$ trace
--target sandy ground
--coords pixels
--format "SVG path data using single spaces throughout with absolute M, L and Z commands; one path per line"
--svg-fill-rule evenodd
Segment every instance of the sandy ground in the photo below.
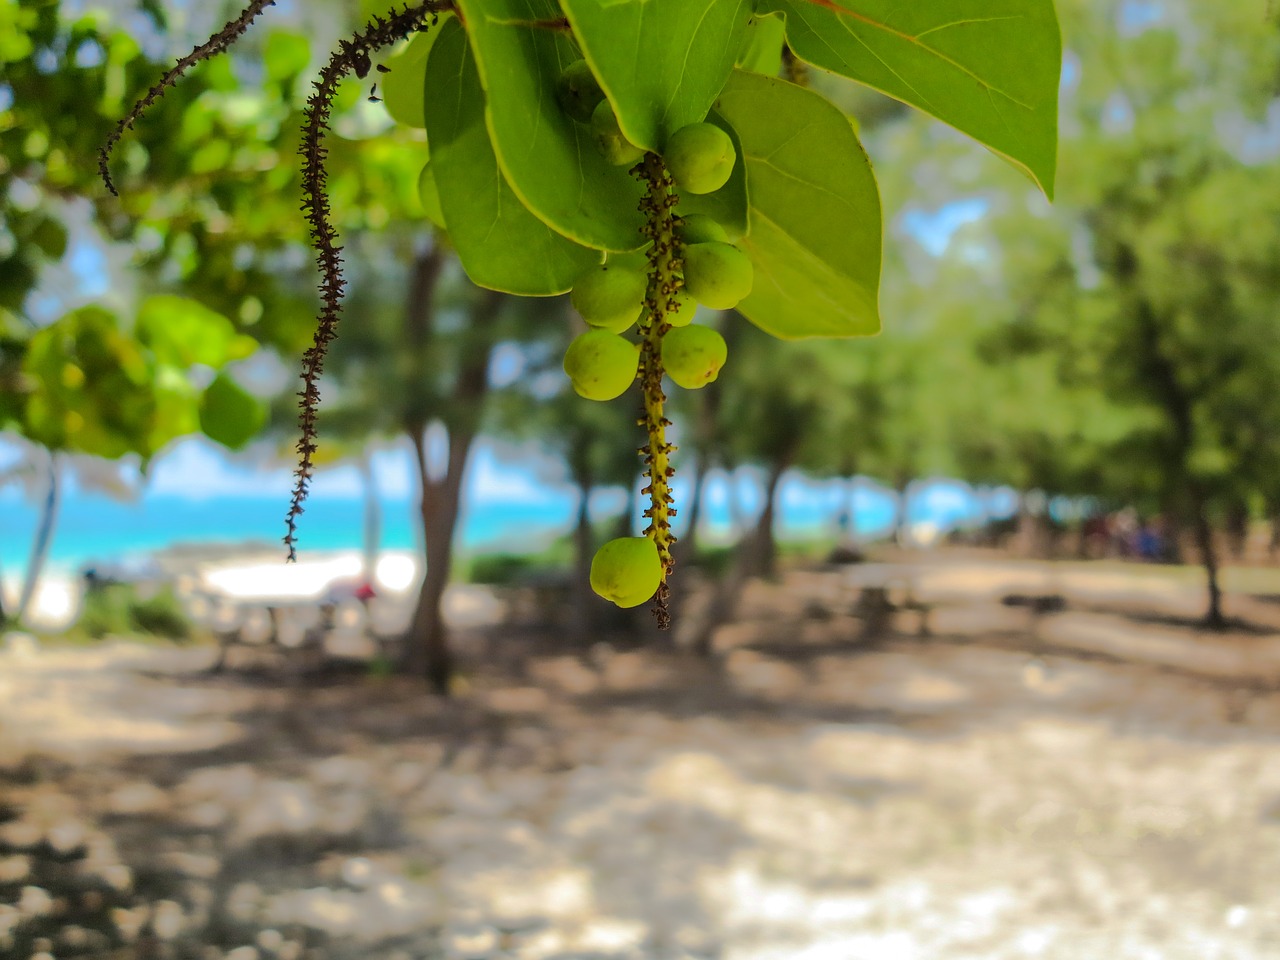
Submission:
M 1205 634 L 1186 621 L 1200 601 L 1188 582 L 1147 568 L 1047 567 L 969 561 L 863 567 L 754 584 L 716 638 L 717 661 L 602 644 L 576 652 L 516 630 L 469 638 L 465 692 L 444 704 L 406 681 L 356 677 L 311 684 L 273 674 L 201 675 L 213 652 L 112 643 L 90 650 L 11 650 L 0 657 L 0 956 L 268 958 L 719 958 L 723 960 L 982 960 L 997 958 L 1160 960 L 1280 957 L 1280 606 L 1233 597 L 1248 624 L 1226 634 Z M 917 611 L 897 613 L 885 635 L 867 637 L 855 604 L 866 583 L 930 606 L 923 637 Z M 1066 610 L 1038 615 L 999 598 L 1050 591 L 1067 597 Z

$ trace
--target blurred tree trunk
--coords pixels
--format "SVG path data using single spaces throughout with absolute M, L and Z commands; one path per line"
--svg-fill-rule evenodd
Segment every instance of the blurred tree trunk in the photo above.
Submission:
M 1271 533 L 1269 545 L 1269 558 L 1274 562 L 1280 550 L 1280 504 L 1269 502 L 1267 508 L 1271 526 Z
M 437 418 L 420 409 L 407 414 L 403 425 L 414 449 L 420 491 L 419 516 L 423 549 L 424 573 L 414 613 L 405 635 L 399 666 L 406 673 L 424 677 L 438 694 L 447 695 L 454 669 L 447 627 L 443 620 L 442 599 L 450 578 L 453 554 L 453 541 L 461 504 L 461 488 L 470 451 L 479 430 L 483 403 L 489 390 L 488 372 L 494 343 L 490 329 L 503 301 L 503 295 L 486 291 L 468 319 L 467 336 L 452 389 L 442 402 Z M 406 308 L 404 349 L 422 358 L 429 352 L 435 331 L 435 290 L 447 254 L 435 243 L 416 257 Z M 439 470 L 430 470 L 426 436 L 427 427 L 437 419 L 447 431 L 446 452 Z
M 1195 425 L 1191 396 L 1179 379 L 1176 367 L 1163 350 L 1159 329 L 1151 303 L 1139 299 L 1135 305 L 1135 315 L 1142 337 L 1144 373 L 1172 428 L 1172 436 L 1166 468 L 1169 474 L 1168 488 L 1171 496 L 1185 503 L 1206 577 L 1209 601 L 1205 617 L 1206 625 L 1219 629 L 1225 626 L 1219 577 L 1219 568 L 1208 511 L 1209 494 L 1190 472 L 1190 458 L 1195 445 Z M 1124 247 L 1122 261 L 1125 268 L 1136 271 L 1137 255 Z M 1175 529 L 1169 531 L 1169 539 L 1176 543 L 1178 538 Z M 1169 517 L 1177 517 L 1182 511 L 1171 511 Z
M 363 490 L 363 527 L 362 531 L 363 549 L 363 577 L 366 583 L 372 586 L 375 582 L 380 550 L 382 525 L 382 510 L 373 469 L 371 455 L 365 449 L 358 460 L 357 465 L 361 477 Z
M 453 540 L 461 503 L 461 483 L 475 433 L 457 429 L 449 431 L 447 460 L 442 476 L 435 480 L 429 477 L 423 425 L 412 434 L 421 487 L 420 514 L 424 540 L 425 572 L 413 618 L 406 636 L 404 669 L 411 674 L 425 677 L 436 692 L 447 696 L 453 669 L 453 663 L 446 626 L 443 619 L 442 599 L 450 578 L 453 550 Z
M 1222 609 L 1222 595 L 1219 580 L 1219 562 L 1211 524 L 1209 519 L 1207 498 L 1198 483 L 1191 483 L 1188 490 L 1195 538 L 1202 565 L 1205 569 L 1209 596 L 1209 605 L 1205 620 L 1207 625 L 1216 629 L 1225 629 L 1226 622 Z
M 575 642 L 584 643 L 590 640 L 595 626 L 596 597 L 590 586 L 590 569 L 594 551 L 594 540 L 589 507 L 593 483 L 590 475 L 584 472 L 575 477 L 579 495 L 577 515 L 574 531 L 574 564 L 571 588 L 570 632 Z
M 48 555 L 57 521 L 61 502 L 61 463 L 57 453 L 47 451 L 47 480 L 46 493 L 38 526 L 33 541 L 23 585 L 13 617 L 15 623 L 22 624 L 25 620 L 31 603 L 35 596 Z
M 748 572 L 753 575 L 771 577 L 775 575 L 777 563 L 777 549 L 775 532 L 777 491 L 782 477 L 789 465 L 789 459 L 783 459 L 772 466 L 766 480 L 763 507 L 754 532 L 749 539 L 747 552 L 748 556 L 747 562 Z

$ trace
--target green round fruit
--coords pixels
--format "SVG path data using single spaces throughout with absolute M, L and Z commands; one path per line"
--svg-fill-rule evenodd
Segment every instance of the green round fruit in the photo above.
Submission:
M 640 271 L 620 265 L 606 264 L 588 269 L 574 279 L 570 295 L 571 303 L 589 325 L 605 329 L 615 333 L 622 333 L 637 321 L 643 309 L 647 286 L 647 277 Z
M 595 329 L 580 335 L 573 340 L 566 352 L 563 363 L 564 372 L 570 377 L 575 392 L 587 399 L 603 401 L 610 400 L 622 395 L 636 378 L 640 359 L 639 346 L 607 330 Z
M 566 67 L 560 76 L 557 87 L 557 99 L 562 109 L 574 120 L 585 124 L 591 122 L 593 111 L 604 98 L 604 94 L 586 59 L 579 59 Z
M 662 339 L 662 359 L 665 372 L 678 385 L 686 389 L 698 389 L 715 380 L 727 359 L 727 346 L 723 337 L 715 330 L 702 325 L 691 325 L 669 330 Z
M 684 327 L 693 322 L 697 308 L 697 301 L 683 290 L 673 296 L 676 303 L 676 309 L 667 313 L 664 320 L 673 327 Z
M 674 132 L 668 140 L 663 157 L 674 178 L 677 188 L 693 194 L 706 194 L 718 190 L 728 181 L 737 158 L 733 141 L 725 131 L 716 125 L 704 122 L 687 125 Z
M 445 226 L 438 187 L 431 164 L 428 162 L 421 171 L 418 182 L 418 193 L 426 218 L 442 230 Z
M 622 608 L 638 607 L 655 594 L 663 579 L 663 567 L 656 544 L 648 536 L 615 538 L 606 543 L 595 553 L 590 570 L 590 583 L 594 592 Z
M 591 113 L 591 125 L 598 148 L 609 164 L 616 166 L 627 166 L 637 162 L 644 156 L 644 151 L 626 139 L 619 126 L 615 112 L 607 100 L 602 100 Z
M 751 292 L 753 280 L 753 268 L 746 254 L 731 244 L 720 242 L 704 242 L 687 246 L 684 253 L 684 270 L 685 288 L 698 302 L 712 309 L 731 309 Z
M 681 217 L 680 222 L 676 229 L 676 233 L 686 245 L 705 242 L 729 242 L 729 235 L 722 225 L 711 216 L 703 214 L 689 214 Z

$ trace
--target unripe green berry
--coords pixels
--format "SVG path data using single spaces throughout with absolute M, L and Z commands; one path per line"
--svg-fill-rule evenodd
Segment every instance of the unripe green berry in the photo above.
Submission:
M 639 346 L 607 330 L 591 330 L 575 338 L 567 349 L 563 363 L 564 372 L 570 377 L 575 392 L 587 399 L 603 401 L 610 400 L 622 395 L 636 378 L 640 359 Z
M 665 372 L 676 384 L 686 389 L 698 389 L 715 380 L 728 357 L 726 341 L 716 330 L 698 324 L 669 330 L 662 339 L 662 361 Z
M 609 164 L 616 166 L 627 166 L 635 163 L 643 157 L 644 151 L 626 139 L 620 128 L 612 106 L 607 99 L 601 101 L 594 109 L 591 116 L 591 126 L 598 148 Z
M 606 543 L 595 553 L 590 570 L 590 583 L 594 592 L 622 608 L 634 607 L 644 603 L 656 592 L 663 578 L 663 566 L 656 544 L 648 536 L 615 538 Z
M 684 277 L 686 290 L 700 303 L 712 309 L 731 309 L 750 293 L 753 282 L 753 268 L 746 254 L 733 245 L 721 242 L 704 242 L 686 246 L 684 253 Z
M 647 276 L 638 270 L 620 265 L 603 264 L 586 270 L 575 278 L 570 295 L 572 305 L 589 325 L 605 329 L 615 333 L 622 333 L 637 321 L 643 309 L 647 286 Z
M 566 67 L 560 76 L 557 87 L 557 99 L 563 110 L 574 120 L 585 124 L 590 122 L 594 110 L 605 96 L 586 59 L 579 59 Z
M 691 296 L 682 290 L 674 295 L 673 299 L 676 305 L 675 309 L 668 312 L 665 316 L 665 322 L 674 327 L 684 327 L 693 322 L 697 308 L 697 301 Z
M 728 181 L 737 158 L 733 141 L 725 131 L 716 125 L 704 122 L 686 125 L 673 133 L 667 143 L 662 156 L 672 174 L 678 189 L 694 194 L 706 194 L 718 190 Z
M 722 225 L 711 216 L 703 214 L 688 214 L 682 216 L 676 230 L 677 234 L 686 245 L 704 242 L 729 242 L 729 235 Z

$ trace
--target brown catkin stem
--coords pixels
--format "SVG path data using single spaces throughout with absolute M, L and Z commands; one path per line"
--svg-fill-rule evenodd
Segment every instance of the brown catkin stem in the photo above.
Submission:
M 341 247 L 336 244 L 337 232 L 331 221 L 325 164 L 328 152 L 324 142 L 329 126 L 333 98 L 340 82 L 348 73 L 366 70 L 370 54 L 437 21 L 439 13 L 450 8 L 450 0 L 431 0 L 370 20 L 362 31 L 341 42 L 313 85 L 314 89 L 305 109 L 301 144 L 303 207 L 321 276 L 319 290 L 322 302 L 312 346 L 305 351 L 302 362 L 299 423 L 301 435 L 296 447 L 299 456 L 291 502 L 286 518 L 287 533 L 283 539 L 290 561 L 296 560 L 297 519 L 302 511 L 314 469 L 313 456 L 316 450 L 316 424 L 319 399 L 318 385 L 329 343 L 335 338 L 345 284 L 342 274 Z
M 252 0 L 240 15 L 226 24 L 222 29 L 177 62 L 118 122 L 98 152 L 98 166 L 101 179 L 111 194 L 118 197 L 118 192 L 110 175 L 109 164 L 112 151 L 127 129 L 131 129 L 144 112 L 154 103 L 192 66 L 224 51 L 242 35 L 250 25 L 267 7 L 275 4 L 276 0 Z
M 644 416 L 641 421 L 647 432 L 647 445 L 641 449 L 646 467 L 648 483 L 642 492 L 650 497 L 650 505 L 643 514 L 651 521 L 644 533 L 653 538 L 663 565 L 663 578 L 655 597 L 654 613 L 660 630 L 670 627 L 668 580 L 674 565 L 671 549 L 676 540 L 671 531 L 670 519 L 676 515 L 669 484 L 674 473 L 669 458 L 676 448 L 666 440 L 665 429 L 671 424 L 664 416 L 665 393 L 662 388 L 663 369 L 661 357 L 662 338 L 670 328 L 665 317 L 677 308 L 673 299 L 683 283 L 679 241 L 675 234 L 674 208 L 678 201 L 671 175 L 658 154 L 648 153 L 635 169 L 648 188 L 639 208 L 645 215 L 644 235 L 652 242 L 649 251 L 649 286 L 639 328 L 643 339 L 639 375 L 643 392 Z

